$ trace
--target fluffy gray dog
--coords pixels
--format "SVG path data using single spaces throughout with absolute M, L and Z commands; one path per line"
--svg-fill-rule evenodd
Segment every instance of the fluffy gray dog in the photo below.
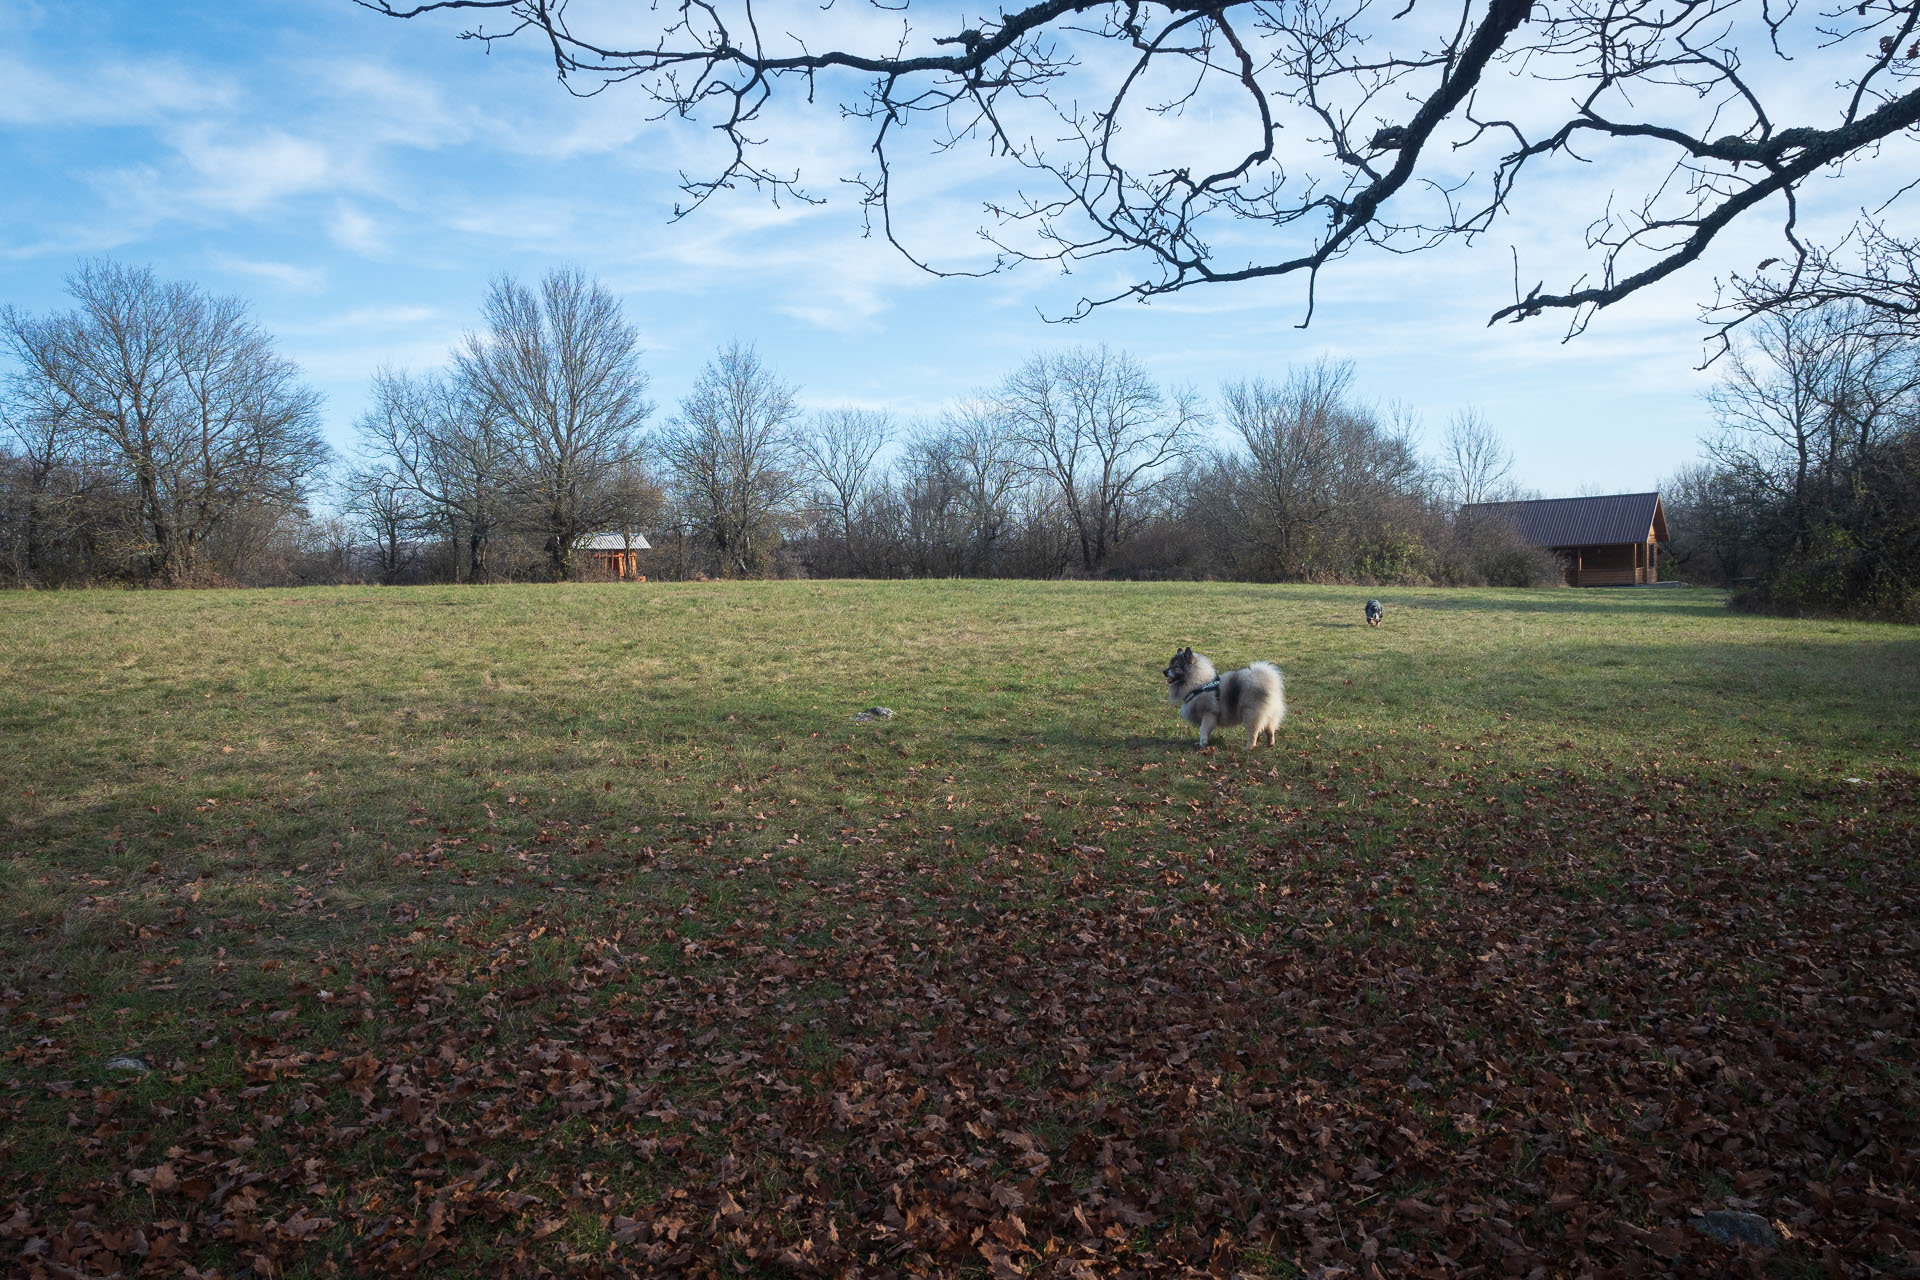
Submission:
M 1176 705 L 1182 718 L 1200 730 L 1199 746 L 1205 747 L 1215 726 L 1242 725 L 1248 729 L 1247 747 L 1255 746 L 1264 731 L 1270 744 L 1286 713 L 1282 673 L 1270 662 L 1254 662 L 1245 668 L 1217 675 L 1211 660 L 1187 647 L 1177 652 L 1164 671 L 1170 701 Z

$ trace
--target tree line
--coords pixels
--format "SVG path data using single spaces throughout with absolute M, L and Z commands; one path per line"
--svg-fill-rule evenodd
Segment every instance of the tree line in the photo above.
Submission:
M 1410 415 L 1361 396 L 1350 365 L 1328 361 L 1227 385 L 1213 404 L 1192 389 L 1162 385 L 1133 355 L 1100 345 L 1037 354 L 929 421 L 909 422 L 860 406 L 804 412 L 799 391 L 742 341 L 718 349 L 671 413 L 652 404 L 638 336 L 613 295 L 582 271 L 554 270 L 533 286 L 502 275 L 488 286 L 478 322 L 436 370 L 377 369 L 349 452 L 336 457 L 319 430 L 320 399 L 238 300 L 103 259 L 69 277 L 70 307 L 46 315 L 0 310 L 0 341 L 8 357 L 0 467 L 0 575 L 24 585 L 562 580 L 592 572 L 576 548 L 589 533 L 636 532 L 655 543 L 644 569 L 657 576 L 1086 576 L 1473 582 L 1546 580 L 1552 569 L 1518 547 L 1457 539 L 1447 515 L 1458 502 L 1509 494 L 1510 456 L 1482 420 L 1466 412 L 1447 427 L 1440 459 L 1421 455 Z
M 50 583 L 114 576 L 178 586 L 198 581 L 222 567 L 258 559 L 290 520 L 304 513 L 314 480 L 331 458 L 319 427 L 319 399 L 236 299 L 216 297 L 189 284 L 160 281 L 151 270 L 98 262 L 81 267 L 67 282 L 74 307 L 45 317 L 0 310 L 0 338 L 13 362 L 2 412 L 11 446 L 4 457 L 4 567 L 14 580 Z
M 565 359 L 539 356 L 537 307 L 502 303 L 517 286 L 498 281 L 485 309 L 491 324 L 435 376 L 382 371 L 345 489 L 381 581 L 581 576 L 587 568 L 566 558 L 571 541 L 594 529 L 644 534 L 655 545 L 645 571 L 664 577 L 1164 577 L 1533 583 L 1549 579 L 1554 566 L 1496 533 L 1463 543 L 1447 517 L 1458 502 L 1511 495 L 1511 457 L 1482 420 L 1465 413 L 1448 427 L 1440 460 L 1422 458 L 1407 414 L 1379 410 L 1359 397 L 1350 365 L 1321 361 L 1273 382 L 1256 379 L 1224 387 L 1217 411 L 1191 389 L 1163 386 L 1130 354 L 1099 346 L 1033 355 L 989 388 L 958 400 L 932 420 L 910 423 L 858 405 L 804 412 L 799 390 L 741 341 L 715 351 L 674 413 L 650 422 L 630 334 L 595 308 L 558 306 L 557 293 L 593 288 L 573 275 L 544 281 L 546 340 L 556 352 L 619 346 L 629 359 L 586 379 L 565 375 Z M 506 352 L 521 366 L 549 368 L 573 391 L 525 396 L 484 363 Z M 553 323 L 551 316 L 601 314 L 591 327 L 620 331 L 612 345 Z M 537 406 L 562 404 L 605 430 L 563 429 Z
M 238 300 L 106 260 L 83 265 L 68 281 L 71 307 L 45 315 L 0 309 L 0 339 L 10 359 L 0 411 L 0 577 L 24 585 L 562 580 L 593 574 L 577 547 L 589 533 L 641 534 L 654 544 L 641 569 L 654 577 L 1092 577 L 1527 585 L 1558 581 L 1559 566 L 1497 524 L 1457 522 L 1460 505 L 1518 497 L 1507 447 L 1474 411 L 1456 413 L 1429 454 L 1407 409 L 1364 396 L 1350 364 L 1325 359 L 1225 384 L 1214 398 L 1160 382 L 1130 353 L 1095 345 L 1040 352 L 930 419 L 910 422 L 859 405 L 804 411 L 799 390 L 742 341 L 718 349 L 671 412 L 653 405 L 638 335 L 604 286 L 577 270 L 552 271 L 532 286 L 503 275 L 488 286 L 477 323 L 436 370 L 377 369 L 349 452 L 336 458 L 319 431 L 319 398 Z M 1737 586 L 1754 606 L 1912 616 L 1920 591 L 1919 357 L 1908 333 L 1842 300 L 1771 312 L 1736 340 L 1711 399 L 1723 429 L 1703 459 L 1667 482 L 1672 567 L 1693 580 Z
M 1736 588 L 1735 605 L 1773 612 L 1839 614 L 1920 622 L 1920 345 L 1911 328 L 1854 299 L 1844 298 L 1779 309 L 1757 319 L 1731 350 L 1711 399 L 1720 428 L 1701 461 L 1680 471 L 1665 488 L 1674 552 L 1686 577 Z

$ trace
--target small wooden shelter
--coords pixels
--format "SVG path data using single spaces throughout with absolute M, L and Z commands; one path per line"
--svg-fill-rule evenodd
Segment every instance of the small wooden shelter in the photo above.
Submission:
M 1549 549 L 1562 559 L 1568 586 L 1644 585 L 1658 582 L 1658 546 L 1670 539 L 1658 491 L 1641 493 L 1465 505 L 1459 510 L 1462 521 L 1502 520 L 1510 523 L 1527 545 Z
M 650 544 L 642 535 L 635 533 L 598 533 L 581 538 L 575 545 L 575 552 L 585 559 L 586 576 L 644 580 L 639 567 L 639 552 L 651 549 Z

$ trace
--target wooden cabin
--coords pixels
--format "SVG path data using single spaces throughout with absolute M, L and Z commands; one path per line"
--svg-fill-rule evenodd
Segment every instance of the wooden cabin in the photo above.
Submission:
M 585 536 L 575 544 L 575 553 L 583 560 L 584 577 L 645 581 L 640 569 L 639 552 L 652 549 L 647 540 L 637 533 L 601 533 Z
M 1466 505 L 1460 509 L 1461 520 L 1507 520 L 1529 546 L 1551 549 L 1562 561 L 1568 586 L 1646 585 L 1658 582 L 1658 545 L 1670 539 L 1658 491 L 1642 493 Z

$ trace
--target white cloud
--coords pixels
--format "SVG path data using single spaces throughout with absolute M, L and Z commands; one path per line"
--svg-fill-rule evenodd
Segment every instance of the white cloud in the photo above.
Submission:
M 81 67 L 43 67 L 17 56 L 0 53 L 0 124 L 40 128 L 112 125 L 149 125 L 166 117 L 189 116 L 233 109 L 241 92 L 231 77 L 169 59 L 138 61 L 116 59 Z
M 183 131 L 174 144 L 194 179 L 180 197 L 186 202 L 215 213 L 254 215 L 293 196 L 331 191 L 339 186 L 343 170 L 329 145 L 273 127 L 234 136 L 223 129 L 196 127 Z
M 388 250 L 388 244 L 377 221 L 352 203 L 340 202 L 328 223 L 328 234 L 335 244 L 361 257 L 376 258 L 383 256 Z
M 303 63 L 292 69 L 328 105 L 325 118 L 314 123 L 332 135 L 366 147 L 391 146 L 425 150 L 455 144 L 472 138 L 482 117 L 474 106 L 451 104 L 439 85 L 420 75 L 362 58 L 330 58 Z
M 446 333 L 456 332 L 458 327 L 441 308 L 400 302 L 350 307 L 346 310 L 324 313 L 293 324 L 280 326 L 282 332 L 306 336 L 320 336 L 413 333 L 429 330 Z
M 257 261 L 225 253 L 215 253 L 211 260 L 215 267 L 226 272 L 251 278 L 289 290 L 309 292 L 318 290 L 326 283 L 326 270 L 318 266 L 304 267 L 277 261 Z

